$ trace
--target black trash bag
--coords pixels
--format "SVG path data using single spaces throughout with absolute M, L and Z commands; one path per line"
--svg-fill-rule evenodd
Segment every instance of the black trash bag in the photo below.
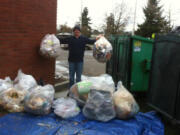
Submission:
M 89 95 L 88 94 L 88 99 L 83 109 L 83 112 L 84 116 L 90 119 L 95 120 L 106 122 L 112 119 L 116 116 L 112 99 L 112 95 L 111 93 L 107 91 L 103 91 L 99 90 L 91 89 Z

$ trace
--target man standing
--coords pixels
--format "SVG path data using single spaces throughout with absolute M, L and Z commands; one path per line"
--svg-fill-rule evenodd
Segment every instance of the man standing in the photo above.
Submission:
M 63 44 L 68 44 L 69 55 L 68 59 L 69 65 L 69 89 L 75 82 L 75 73 L 76 75 L 76 83 L 81 81 L 81 77 L 83 70 L 83 61 L 85 48 L 86 44 L 94 44 L 96 40 L 92 40 L 82 35 L 81 36 L 81 31 L 79 26 L 75 26 L 73 29 L 73 33 L 74 35 L 70 37 L 62 39 L 60 39 L 60 42 Z M 97 40 L 99 38 L 98 36 Z

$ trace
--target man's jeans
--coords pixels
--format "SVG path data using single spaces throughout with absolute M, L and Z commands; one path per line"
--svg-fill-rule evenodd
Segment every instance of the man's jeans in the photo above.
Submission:
M 69 62 L 69 83 L 70 81 L 69 85 L 69 89 L 75 82 L 75 73 L 76 75 L 76 83 L 81 81 L 81 77 L 83 69 L 83 62 Z

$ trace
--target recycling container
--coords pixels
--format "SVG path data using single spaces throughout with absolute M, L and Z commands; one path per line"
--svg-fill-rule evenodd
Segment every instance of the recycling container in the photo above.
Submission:
M 180 36 L 173 34 L 169 34 L 165 35 L 162 35 L 156 36 L 153 50 L 152 61 L 150 76 L 149 84 L 148 97 L 148 104 L 156 110 L 168 117 L 175 120 L 179 123 L 180 123 Z
M 107 62 L 106 67 L 106 73 L 110 74 L 113 78 L 116 84 L 117 84 L 117 82 L 121 80 L 126 88 L 133 92 L 142 92 L 147 91 L 148 87 L 149 75 L 152 54 L 153 40 L 146 38 L 138 36 L 116 35 L 112 35 L 109 39 L 113 47 L 113 54 L 110 60 L 110 61 Z

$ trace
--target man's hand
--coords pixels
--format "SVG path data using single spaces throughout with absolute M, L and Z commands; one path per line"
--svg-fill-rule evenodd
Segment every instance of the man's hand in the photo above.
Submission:
M 102 37 L 103 37 L 105 36 L 101 34 L 97 36 L 96 39 L 97 40 L 101 38 Z

